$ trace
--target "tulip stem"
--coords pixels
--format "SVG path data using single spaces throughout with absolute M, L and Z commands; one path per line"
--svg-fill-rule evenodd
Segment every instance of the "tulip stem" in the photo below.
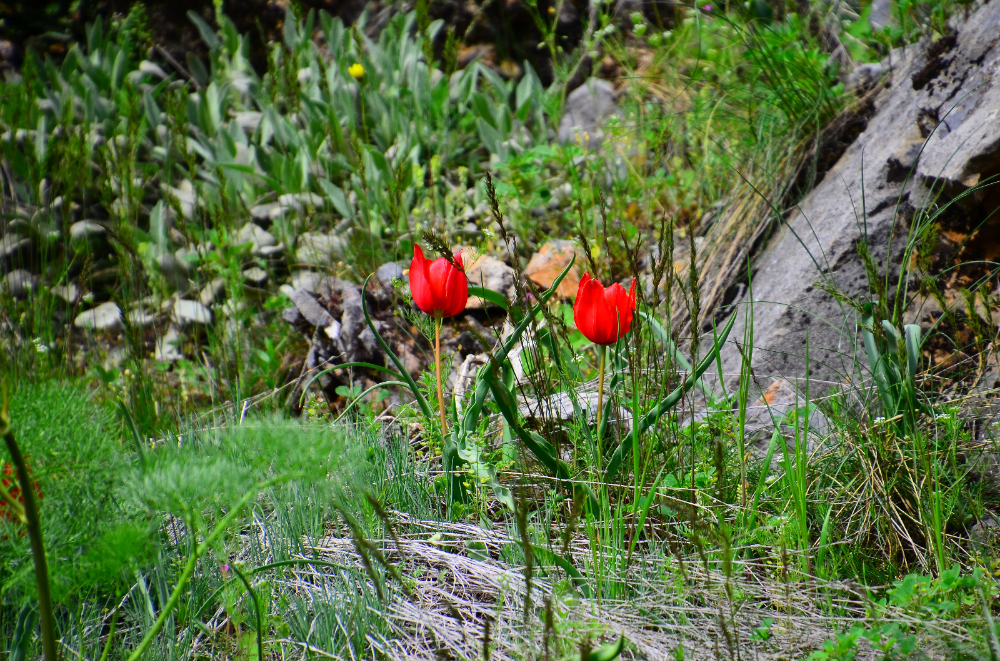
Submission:
M 606 355 L 606 347 L 600 344 L 599 353 L 599 372 L 598 395 L 597 426 L 598 467 L 600 470 L 603 460 L 601 438 L 601 427 L 603 412 L 603 403 Z
M 442 436 L 443 438 L 447 432 L 447 426 L 442 385 L 441 368 L 440 339 L 442 324 L 442 318 L 436 315 L 435 320 L 435 361 L 437 388 L 437 392 L 439 407 Z

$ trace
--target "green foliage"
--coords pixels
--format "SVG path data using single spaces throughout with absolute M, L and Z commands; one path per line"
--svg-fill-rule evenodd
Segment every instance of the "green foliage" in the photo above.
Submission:
M 54 597 L 56 601 L 75 598 L 92 590 L 112 590 L 122 579 L 131 564 L 148 557 L 150 532 L 144 521 L 118 528 L 94 526 L 99 521 L 115 522 L 128 511 L 120 497 L 123 473 L 129 470 L 127 452 L 114 437 L 112 419 L 79 387 L 50 381 L 36 384 L 24 384 L 13 393 L 10 412 L 12 427 L 28 463 L 32 477 L 38 480 L 43 534 L 51 561 Z M 16 532 L 20 524 L 5 519 L 0 524 L 0 553 L 3 557 L 2 589 L 6 599 L 28 600 L 35 589 L 27 537 Z

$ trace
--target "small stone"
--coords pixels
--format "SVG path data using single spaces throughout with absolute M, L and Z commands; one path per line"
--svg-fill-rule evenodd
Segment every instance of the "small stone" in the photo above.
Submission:
M 324 276 L 318 272 L 305 270 L 300 270 L 292 274 L 291 279 L 291 285 L 293 289 L 301 289 L 313 293 L 317 291 Z
M 314 298 L 312 294 L 304 290 L 296 290 L 291 297 L 292 301 L 301 314 L 310 325 L 315 327 L 324 328 L 328 326 L 334 319 L 325 308 Z
M 26 298 L 32 291 L 36 289 L 39 283 L 39 277 L 27 271 L 22 269 L 16 269 L 7 274 L 4 281 L 6 288 L 11 296 L 16 299 Z
M 63 300 L 70 305 L 74 305 L 80 298 L 80 287 L 74 283 L 69 283 L 66 285 L 62 285 L 56 286 L 51 289 L 52 294 Z
M 257 254 L 261 257 L 270 262 L 280 259 L 285 254 L 286 250 L 284 243 L 280 243 L 273 246 L 262 247 Z
M 224 297 L 226 289 L 226 283 L 225 278 L 217 277 L 203 287 L 199 294 L 199 299 L 202 304 L 206 306 L 210 306 L 219 301 Z
M 206 325 L 212 323 L 213 317 L 212 312 L 204 305 L 200 302 L 186 299 L 175 299 L 173 303 L 172 318 L 173 322 L 182 327 L 193 324 Z
M 93 247 L 106 239 L 107 231 L 100 223 L 92 220 L 81 220 L 71 225 L 69 230 L 70 236 L 70 245 L 76 249 L 88 247 Z
M 495 257 L 487 254 L 478 255 L 473 248 L 463 247 L 462 252 L 462 257 L 468 279 L 470 285 L 481 287 L 498 292 L 510 299 L 515 296 L 515 275 L 513 269 Z M 468 301 L 467 308 L 472 309 L 480 309 L 493 306 L 477 296 L 470 296 Z
M 268 280 L 268 275 L 267 271 L 260 267 L 254 266 L 243 271 L 242 274 L 247 284 L 256 287 L 261 288 L 265 286 Z
M 609 117 L 621 115 L 615 100 L 616 95 L 613 84 L 608 81 L 595 78 L 590 78 L 566 97 L 565 109 L 558 128 L 559 139 L 563 142 L 578 142 L 591 149 L 597 149 L 604 141 L 603 126 Z
M 83 329 L 97 331 L 103 331 L 118 330 L 122 328 L 121 313 L 117 304 L 113 302 L 106 302 L 80 314 L 74 319 L 74 326 Z
M 278 242 L 274 236 L 254 223 L 247 223 L 235 234 L 234 241 L 236 245 L 251 245 L 251 252 L 258 255 L 262 249 L 277 246 Z
M 279 285 L 279 292 L 288 298 L 291 298 L 295 291 L 295 288 L 290 285 L 286 284 Z M 294 307 L 289 309 L 295 309 Z
M 525 275 L 546 290 L 576 255 L 575 263 L 560 284 L 557 290 L 558 295 L 567 298 L 575 297 L 581 277 L 582 266 L 585 262 L 585 256 L 573 241 L 555 239 L 544 244 L 539 251 L 532 256 L 525 270 Z
M 302 265 L 327 267 L 332 263 L 344 259 L 348 246 L 348 242 L 346 238 L 340 235 L 328 234 L 317 232 L 306 232 L 299 236 L 295 253 L 296 259 Z
M 184 339 L 179 330 L 175 325 L 171 324 L 168 328 L 167 332 L 161 337 L 157 337 L 154 357 L 156 361 L 163 362 L 172 362 L 183 359 L 183 355 L 179 348 Z
M 29 237 L 23 237 L 13 233 L 9 231 L 0 241 L 0 264 L 16 263 L 19 257 L 22 257 L 29 252 L 32 246 L 32 239 Z
M 126 315 L 129 322 L 133 327 L 140 328 L 144 328 L 155 323 L 155 316 L 140 309 L 129 311 Z
M 324 204 L 324 199 L 316 193 L 294 193 L 281 195 L 278 199 L 278 204 L 284 208 L 293 210 L 300 213 L 307 208 L 321 208 Z
M 403 282 L 403 294 L 408 295 L 408 279 L 404 272 L 404 264 L 400 262 L 388 262 L 378 267 L 375 273 L 375 281 L 369 285 L 368 292 L 381 304 L 389 302 L 394 297 L 395 291 L 394 281 Z
M 324 328 L 324 333 L 332 340 L 336 340 L 340 339 L 341 335 L 342 326 L 337 320 L 333 320 L 329 325 Z
M 254 221 L 268 224 L 280 217 L 285 210 L 278 202 L 273 202 L 254 206 L 250 208 L 251 217 Z

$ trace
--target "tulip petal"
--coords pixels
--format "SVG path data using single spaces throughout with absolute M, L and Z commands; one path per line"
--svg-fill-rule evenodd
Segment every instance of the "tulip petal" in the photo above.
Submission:
M 434 296 L 430 278 L 429 265 L 420 246 L 414 243 L 414 255 L 410 265 L 409 278 L 411 294 L 417 307 L 427 314 L 433 314 L 434 308 Z
M 449 263 L 447 276 L 444 286 L 443 310 L 446 317 L 457 315 L 465 309 L 468 298 L 468 282 L 460 254 L 455 259 L 456 267 Z
M 589 340 L 598 344 L 607 344 L 607 306 L 604 299 L 604 288 L 598 281 L 585 274 L 581 282 L 574 308 L 574 317 L 578 329 Z

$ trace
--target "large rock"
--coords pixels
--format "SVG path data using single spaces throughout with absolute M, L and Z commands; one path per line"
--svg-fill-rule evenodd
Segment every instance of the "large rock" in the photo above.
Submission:
M 616 103 L 616 96 L 613 84 L 606 80 L 591 78 L 566 97 L 565 109 L 558 128 L 559 139 L 563 142 L 578 142 L 594 150 L 604 142 L 603 126 L 610 117 L 621 115 Z
M 804 375 L 807 344 L 814 392 L 836 383 L 869 376 L 857 316 L 853 309 L 816 286 L 821 280 L 836 286 L 845 297 L 859 303 L 873 298 L 858 245 L 865 237 L 880 271 L 890 270 L 890 282 L 895 283 L 910 222 L 918 210 L 934 203 L 941 206 L 1000 170 L 1000 79 L 991 78 L 1000 68 L 1000 2 L 990 2 L 957 27 L 957 40 L 950 50 L 948 41 L 911 47 L 892 74 L 892 81 L 875 99 L 875 111 L 864 130 L 833 167 L 801 203 L 757 262 L 752 280 L 754 305 L 753 367 L 765 391 L 774 378 L 796 379 Z M 723 355 L 723 371 L 732 382 L 740 372 L 741 357 L 735 344 L 744 342 L 744 309 L 750 302 L 745 294 L 737 301 L 739 317 Z M 998 208 L 995 187 L 966 196 L 958 210 L 975 226 Z M 923 153 L 913 143 L 930 134 Z M 891 237 L 893 255 L 887 255 Z M 915 176 L 905 176 L 915 166 Z M 932 194 L 943 188 L 941 198 Z M 942 122 L 935 128 L 934 116 Z

